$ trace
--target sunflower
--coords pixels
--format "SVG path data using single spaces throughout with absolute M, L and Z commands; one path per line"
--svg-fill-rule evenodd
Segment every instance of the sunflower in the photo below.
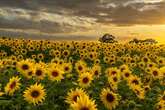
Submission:
M 83 61 L 79 61 L 75 64 L 75 68 L 78 73 L 81 73 L 85 72 L 86 68 L 86 63 Z
M 151 74 L 154 79 L 158 79 L 161 78 L 162 74 L 161 76 L 161 72 L 160 69 L 155 67 L 156 68 L 152 68 L 150 74 L 151 72 Z
M 103 58 L 104 62 L 108 64 L 110 62 L 110 58 L 106 56 Z
M 70 52 L 69 50 L 64 50 L 62 53 L 63 57 L 65 57 L 65 58 L 69 56 Z
M 45 76 L 46 74 L 44 73 L 46 73 L 44 68 L 39 64 L 36 64 L 35 70 L 34 74 L 36 78 L 42 80 Z
M 16 77 L 12 77 L 7 84 L 4 89 L 5 89 L 5 93 L 11 95 L 13 95 L 16 90 L 19 90 L 21 83 L 18 81 L 20 81 L 20 77 L 19 79 L 17 75 Z
M 55 63 L 58 64 L 60 60 L 59 58 L 53 58 L 51 61 L 51 63 Z
M 92 73 L 91 75 L 89 72 L 86 72 L 81 74 L 80 73 L 78 81 L 80 86 L 83 87 L 89 87 L 91 82 L 93 79 Z
M 26 55 L 27 54 L 27 50 L 25 49 L 21 49 L 21 51 L 22 55 Z
M 142 84 L 140 78 L 135 75 L 131 75 L 127 81 L 128 81 L 128 85 L 132 88 L 136 87 L 137 86 L 141 86 Z
M 106 71 L 107 75 L 110 77 L 114 76 L 118 76 L 119 78 L 120 72 L 116 67 L 112 67 L 114 68 L 108 68 Z
M 17 58 L 18 61 L 20 61 L 24 59 L 25 58 L 21 55 L 18 55 Z
M 95 52 L 91 52 L 87 54 L 87 56 L 90 60 L 94 61 L 97 57 L 97 53 Z
M 36 59 L 38 57 L 34 54 L 30 56 L 33 58 L 31 59 Z
M 129 70 L 129 67 L 127 65 L 123 65 L 119 67 L 120 71 L 121 72 Z
M 130 70 L 126 70 L 122 72 L 122 77 L 127 80 L 131 77 L 132 72 Z
M 147 65 L 148 68 L 151 68 L 156 67 L 156 64 L 152 62 L 148 62 Z
M 104 89 L 106 88 L 102 89 L 100 96 L 101 100 L 107 109 L 108 108 L 110 110 L 115 109 L 118 104 L 119 104 L 118 99 L 119 101 L 118 96 L 118 94 L 114 93 L 108 89 Z
M 157 63 L 160 65 L 164 65 L 165 63 L 165 59 L 163 58 L 158 58 Z
M 24 74 L 24 75 L 27 79 L 31 79 L 34 75 L 35 74 L 35 70 L 36 69 L 32 68 L 31 69 Z
M 86 96 L 81 96 L 77 98 L 77 102 L 74 102 L 72 105 L 71 103 L 71 108 L 74 110 L 97 110 L 96 105 L 94 100 L 89 99 L 89 97 L 85 95 Z
M 45 87 L 40 84 L 35 83 L 37 84 L 32 85 L 25 90 L 24 93 L 23 98 L 24 96 L 24 100 L 28 101 L 27 102 L 35 105 L 43 102 L 44 99 L 45 101 L 46 93 L 44 88 Z
M 44 55 L 41 53 L 37 55 L 37 57 L 39 60 L 43 60 L 44 59 Z
M 18 61 L 16 67 L 20 73 L 21 72 L 24 76 L 33 66 L 32 63 L 28 60 L 23 60 L 19 62 Z
M 145 97 L 145 91 L 142 87 L 138 86 L 134 86 L 134 88 L 132 88 L 132 89 L 139 99 L 144 99 Z
M 116 76 L 110 76 L 112 77 L 108 77 L 108 81 L 110 85 L 111 83 L 117 85 L 118 83 L 119 81 L 120 83 L 120 78 Z
M 72 70 L 72 64 L 70 63 L 65 63 L 61 66 L 63 66 L 63 71 L 66 73 L 70 73 Z
M 99 65 L 95 65 L 93 66 L 91 71 L 92 71 L 93 76 L 96 76 L 98 78 L 101 73 L 101 67 Z
M 75 102 L 77 102 L 77 98 L 81 96 L 83 97 L 84 96 L 88 94 L 84 91 L 84 90 L 80 88 L 81 89 L 77 88 L 75 90 L 71 89 L 67 94 L 66 101 L 66 103 L 71 104 Z
M 159 101 L 156 105 L 156 110 L 165 110 L 165 103 L 164 103 L 161 101 Z
M 60 69 L 56 67 L 51 67 L 53 68 L 48 68 L 48 75 L 50 79 L 50 80 L 55 81 L 61 81 L 64 77 L 63 78 L 64 71 L 63 71 Z
M 145 85 L 144 88 L 145 92 L 147 92 L 152 89 L 150 87 L 149 85 Z
M 94 64 L 97 64 L 95 65 L 100 64 L 100 59 L 95 59 L 94 62 Z

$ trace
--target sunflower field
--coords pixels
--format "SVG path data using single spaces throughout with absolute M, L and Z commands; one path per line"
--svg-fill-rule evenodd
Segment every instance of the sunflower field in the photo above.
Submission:
M 133 43 L 127 43 L 123 44 L 119 43 L 105 43 L 90 41 L 65 41 L 33 40 L 2 38 L 0 40 L 0 110 L 165 110 L 165 45 L 158 44 L 142 43 L 135 44 Z

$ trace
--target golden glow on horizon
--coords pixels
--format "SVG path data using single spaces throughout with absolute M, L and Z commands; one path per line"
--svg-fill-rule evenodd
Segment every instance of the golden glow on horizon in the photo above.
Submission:
M 151 26 L 143 25 L 127 26 L 116 26 L 112 25 L 110 26 L 104 25 L 106 26 L 97 26 L 93 28 L 93 30 L 82 32 L 75 32 L 68 35 L 77 35 L 88 36 L 92 36 L 97 38 L 101 36 L 105 33 L 109 33 L 115 36 L 117 36 L 117 38 L 123 41 L 125 41 L 129 40 L 133 38 L 137 38 L 141 39 L 152 38 L 157 40 L 161 43 L 165 43 L 165 25 L 149 25 Z

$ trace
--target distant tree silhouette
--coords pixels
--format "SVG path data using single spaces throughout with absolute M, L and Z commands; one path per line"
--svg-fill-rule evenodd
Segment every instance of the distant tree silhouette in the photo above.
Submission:
M 105 34 L 100 38 L 99 39 L 100 42 L 107 43 L 114 43 L 118 41 L 115 40 L 115 36 L 111 35 L 107 33 Z
M 142 41 L 146 43 L 153 43 L 154 44 L 159 43 L 154 39 L 146 39 Z
M 159 43 L 154 39 L 150 39 L 140 40 L 136 38 L 135 38 L 130 41 L 128 42 L 131 43 L 149 43 L 154 44 Z

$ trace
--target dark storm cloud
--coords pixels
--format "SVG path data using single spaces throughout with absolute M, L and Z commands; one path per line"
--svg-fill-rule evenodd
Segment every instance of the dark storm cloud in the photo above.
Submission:
M 165 24 L 165 1 L 145 3 L 144 0 L 0 0 L 0 28 L 4 28 L 25 29 L 29 29 L 38 30 L 47 33 L 70 32 L 83 30 L 90 29 L 85 23 L 92 25 L 99 24 L 97 23 L 104 24 L 113 24 L 122 26 L 129 25 L 135 25 L 139 24 L 142 25 L 146 25 Z M 69 18 L 65 22 L 61 22 L 55 16 L 53 20 L 49 15 L 53 16 L 54 15 L 60 15 L 62 21 L 66 18 Z M 80 20 L 79 17 L 94 18 L 96 21 L 85 20 L 87 19 Z M 49 14 L 40 20 L 42 13 L 47 13 Z M 77 23 L 82 24 L 82 26 L 76 25 Z M 72 18 L 72 22 L 68 21 Z
M 19 29 L 32 30 L 41 31 L 47 33 L 57 33 L 66 32 L 70 32 L 74 31 L 75 32 L 77 31 L 76 28 L 79 28 L 79 30 L 83 30 L 87 28 L 79 26 L 71 26 L 73 25 L 66 23 L 68 22 L 59 22 L 59 20 L 64 19 L 62 18 L 66 16 L 61 16 L 60 15 L 61 19 L 58 18 L 58 23 L 55 18 L 53 21 L 46 18 L 53 15 L 48 13 L 42 13 L 39 11 L 31 11 L 23 9 L 17 8 L 12 9 L 10 8 L 0 8 L 0 28 L 11 29 Z M 41 20 L 41 16 L 43 17 Z M 47 15 L 42 15 L 45 14 Z

